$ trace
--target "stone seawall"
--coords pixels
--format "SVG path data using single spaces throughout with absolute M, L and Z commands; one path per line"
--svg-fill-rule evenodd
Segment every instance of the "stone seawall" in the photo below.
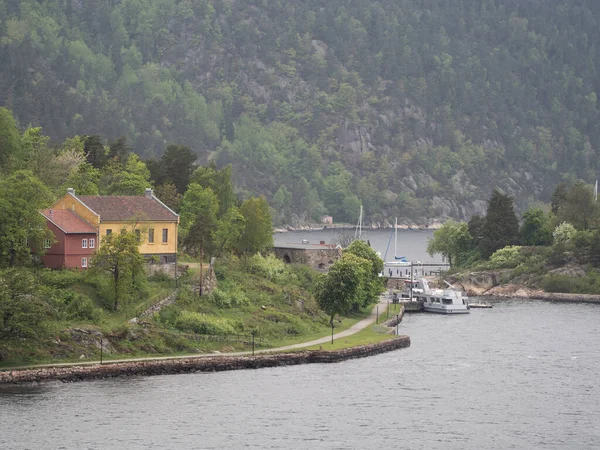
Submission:
M 272 354 L 263 354 L 255 356 L 209 356 L 116 363 L 108 363 L 101 365 L 60 367 L 52 367 L 18 370 L 0 372 L 0 384 L 13 384 L 34 382 L 53 381 L 70 382 L 126 376 L 145 376 L 200 372 L 211 372 L 231 370 L 252 369 L 316 363 L 335 363 L 351 359 L 366 357 L 403 348 L 410 347 L 410 338 L 406 336 L 399 336 L 382 342 L 333 351 L 302 351 L 290 353 Z

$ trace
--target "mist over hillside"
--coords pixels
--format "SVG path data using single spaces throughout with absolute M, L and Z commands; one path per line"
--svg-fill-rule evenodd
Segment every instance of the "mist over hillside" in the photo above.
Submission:
M 240 196 L 264 194 L 274 209 L 276 223 L 298 224 L 330 213 L 336 221 L 356 222 L 361 203 L 368 222 L 394 221 L 430 225 L 450 217 L 463 220 L 484 211 L 488 197 L 495 187 L 512 196 L 521 210 L 538 201 L 548 201 L 557 181 L 581 178 L 591 183 L 598 177 L 600 134 L 597 99 L 600 40 L 597 22 L 600 15 L 600 3 L 590 0 L 306 0 L 302 1 L 230 0 L 109 0 L 100 2 L 76 0 L 0 0 L 0 105 L 12 110 L 22 127 L 36 124 L 57 143 L 72 135 L 99 135 L 108 142 L 123 136 L 143 160 L 160 156 L 168 143 L 189 145 L 203 163 L 214 161 L 219 168 L 230 163 Z

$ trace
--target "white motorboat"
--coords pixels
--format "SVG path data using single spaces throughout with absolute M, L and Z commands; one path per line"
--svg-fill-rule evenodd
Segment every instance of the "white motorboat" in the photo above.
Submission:
M 420 278 L 412 289 L 412 296 L 418 301 L 422 301 L 423 305 L 424 311 L 445 314 L 465 314 L 470 313 L 470 307 L 468 303 L 468 297 L 460 291 L 453 289 L 438 289 L 430 288 L 428 280 L 424 278 Z

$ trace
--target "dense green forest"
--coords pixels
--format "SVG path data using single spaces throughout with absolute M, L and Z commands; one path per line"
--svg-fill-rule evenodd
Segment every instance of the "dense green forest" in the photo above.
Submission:
M 0 0 L 0 105 L 13 111 L 21 129 L 39 125 L 55 144 L 73 136 L 101 136 L 104 146 L 124 135 L 141 160 L 159 160 L 168 144 L 187 145 L 202 164 L 212 159 L 218 169 L 230 164 L 240 197 L 264 194 L 273 208 L 276 223 L 302 223 L 328 213 L 337 221 L 355 221 L 362 202 L 368 220 L 377 222 L 397 217 L 424 225 L 450 217 L 463 220 L 485 211 L 486 201 L 495 186 L 514 198 L 520 212 L 538 200 L 548 201 L 557 181 L 596 180 L 599 165 L 595 157 L 600 143 L 597 102 L 600 37 L 596 19 L 600 17 L 600 3 L 590 0 L 344 0 L 267 1 L 263 0 L 109 0 L 101 2 L 65 0 Z

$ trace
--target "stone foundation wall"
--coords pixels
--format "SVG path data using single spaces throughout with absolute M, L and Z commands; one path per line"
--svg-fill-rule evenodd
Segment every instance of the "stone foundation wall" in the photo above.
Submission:
M 147 275 L 153 275 L 163 273 L 167 275 L 173 279 L 177 273 L 177 276 L 181 276 L 186 273 L 188 269 L 188 265 L 183 265 L 172 263 L 147 263 L 145 266 Z
M 341 257 L 342 253 L 341 248 L 322 248 L 316 249 L 312 248 L 308 249 L 278 247 L 274 247 L 272 250 L 276 257 L 288 263 L 292 263 L 305 264 L 316 270 L 327 271 L 331 265 L 337 261 Z
M 302 351 L 290 353 L 274 354 L 263 354 L 255 356 L 204 356 L 119 363 L 113 363 L 68 367 L 54 367 L 8 371 L 0 372 L 0 384 L 12 384 L 33 382 L 54 381 L 70 382 L 126 376 L 143 376 L 201 372 L 209 372 L 248 369 L 318 363 L 334 363 L 356 358 L 361 358 L 408 347 L 410 346 L 410 339 L 407 335 L 398 337 L 377 343 L 334 351 Z

